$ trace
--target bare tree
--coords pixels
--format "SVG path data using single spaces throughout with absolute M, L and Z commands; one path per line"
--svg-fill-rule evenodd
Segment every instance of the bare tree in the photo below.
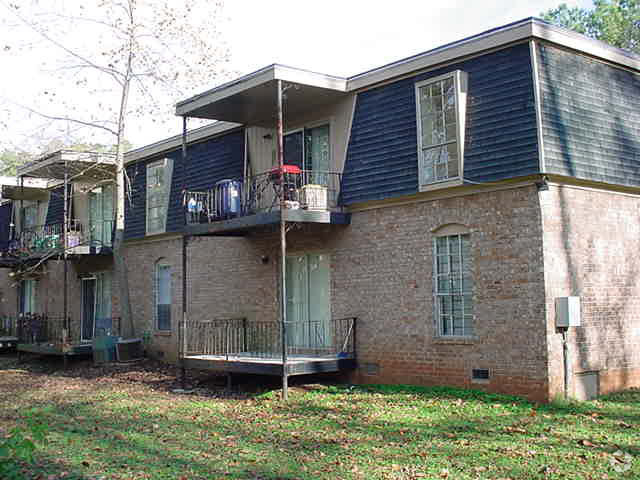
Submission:
M 124 162 L 124 139 L 132 120 L 151 117 L 158 122 L 168 119 L 175 100 L 218 82 L 227 76 L 228 49 L 221 41 L 219 26 L 222 15 L 222 3 L 218 1 L 196 0 L 100 0 L 96 6 L 87 6 L 85 2 L 65 0 L 14 2 L 0 1 L 0 6 L 10 14 L 13 40 L 2 47 L 5 52 L 26 48 L 39 52 L 47 84 L 32 104 L 12 98 L 4 99 L 13 108 L 19 108 L 42 121 L 75 126 L 83 132 L 90 131 L 101 140 L 115 145 L 116 164 L 116 196 L 114 250 L 115 273 L 118 280 L 123 324 L 129 325 L 133 334 L 127 272 L 123 252 L 126 172 Z

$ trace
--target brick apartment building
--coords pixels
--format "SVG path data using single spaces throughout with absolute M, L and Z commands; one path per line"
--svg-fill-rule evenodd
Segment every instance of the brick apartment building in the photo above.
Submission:
M 176 113 L 185 118 L 207 118 L 219 122 L 126 154 L 132 199 L 126 209 L 126 253 L 136 334 L 149 338 L 148 352 L 170 361 L 182 361 L 186 367 L 250 373 L 302 373 L 345 369 L 353 382 L 455 385 L 521 395 L 544 402 L 566 392 L 580 399 L 640 384 L 640 292 L 636 254 L 640 245 L 640 58 L 534 18 L 507 25 L 349 78 L 340 78 L 273 65 L 177 104 Z M 556 299 L 579 296 L 580 324 L 564 332 L 557 327 Z M 284 91 L 284 163 L 293 167 L 280 175 L 275 155 L 278 133 L 274 122 L 281 87 Z M 283 343 L 279 328 L 281 264 L 286 269 L 286 312 L 289 330 Z M 11 314 L 16 288 L 2 286 L 4 314 Z M 279 227 L 282 218 L 286 223 L 286 259 L 282 263 Z M 277 363 L 282 342 L 292 362 L 289 367 Z M 565 367 L 563 336 L 569 349 Z

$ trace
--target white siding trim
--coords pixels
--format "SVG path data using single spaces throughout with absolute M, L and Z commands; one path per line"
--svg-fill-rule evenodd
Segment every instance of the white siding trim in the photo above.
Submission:
M 541 93 L 539 71 L 536 52 L 536 42 L 533 40 L 529 41 L 530 47 L 530 52 L 532 71 L 535 106 L 537 130 L 538 145 L 539 165 L 540 173 L 545 173 L 546 171 L 544 147 L 544 139 L 543 135 Z

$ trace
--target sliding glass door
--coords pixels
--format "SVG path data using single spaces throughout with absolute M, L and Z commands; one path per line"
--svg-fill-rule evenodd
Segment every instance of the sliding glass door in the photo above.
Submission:
M 95 335 L 107 335 L 112 334 L 113 327 L 111 313 L 111 276 L 110 272 L 102 272 L 95 276 L 82 279 L 82 314 L 81 339 L 84 341 L 91 341 Z
M 330 287 L 330 257 L 325 254 L 305 254 L 287 257 L 286 264 L 287 309 L 288 331 L 288 346 L 300 349 L 301 354 L 306 350 L 327 347 L 331 346 L 331 315 L 329 291 Z

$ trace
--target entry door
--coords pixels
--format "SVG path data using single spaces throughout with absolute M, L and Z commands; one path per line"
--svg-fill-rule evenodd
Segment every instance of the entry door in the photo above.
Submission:
M 82 279 L 82 340 L 87 341 L 92 340 L 95 335 L 108 335 L 112 334 L 113 327 L 111 313 L 111 275 L 108 271 L 89 278 Z
M 92 246 L 111 246 L 112 242 L 112 236 L 114 212 L 114 208 L 113 197 L 114 193 L 113 186 L 109 185 L 90 192 L 89 197 L 90 231 L 91 236 L 90 238 Z
M 81 332 L 82 336 L 81 340 L 85 341 L 89 341 L 93 339 L 95 328 L 96 286 L 97 279 L 94 277 L 90 278 L 82 278 L 82 319 Z
M 287 341 L 289 346 L 302 349 L 313 349 L 331 346 L 330 300 L 329 295 L 330 281 L 329 277 L 330 265 L 329 255 L 324 254 L 307 254 L 287 257 L 286 270 L 288 337 Z

